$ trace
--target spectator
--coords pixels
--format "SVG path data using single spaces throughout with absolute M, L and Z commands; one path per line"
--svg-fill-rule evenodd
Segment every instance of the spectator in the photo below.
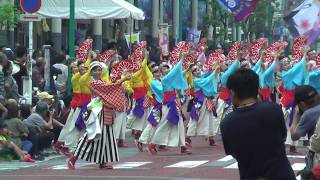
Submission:
M 44 88 L 45 82 L 44 78 L 44 74 L 45 62 L 43 58 L 39 58 L 36 60 L 36 64 L 35 66 L 32 70 L 32 87 L 36 87 L 40 90 L 42 91 Z
M 19 67 L 15 64 L 10 61 L 6 64 L 7 65 L 3 67 L 3 71 L 5 80 L 5 86 L 4 84 L 5 92 L 5 98 L 8 99 L 15 99 L 18 103 L 21 96 L 18 91 L 18 85 L 16 81 L 13 77 L 13 74 L 17 73 L 19 71 Z
M 4 90 L 5 79 L 3 71 L 3 67 L 8 63 L 8 60 L 5 54 L 1 53 L 0 54 L 0 102 L 2 102 L 3 103 L 5 99 L 5 88 Z
M 29 130 L 29 138 L 33 144 L 32 155 L 33 155 L 33 159 L 38 160 L 42 160 L 45 158 L 39 153 L 45 148 L 49 148 L 54 138 L 54 134 L 53 133 L 49 131 L 52 127 L 53 123 L 53 112 L 49 112 L 49 107 L 47 103 L 43 101 L 41 101 L 37 103 L 35 112 L 31 114 L 28 118 L 23 121 L 27 126 Z M 49 119 L 48 121 L 44 120 L 47 118 L 48 114 L 49 113 Z
M 316 89 L 311 86 L 307 85 L 303 85 L 296 88 L 295 95 L 295 102 L 297 105 L 294 122 L 293 122 L 290 130 L 291 132 L 291 137 L 293 141 L 295 141 L 307 135 L 308 135 L 309 138 L 314 132 L 317 123 L 320 116 L 320 103 L 318 95 Z
M 27 154 L 30 153 L 32 146 L 32 145 L 31 141 L 25 139 L 28 137 L 28 133 L 29 133 L 28 129 L 18 117 L 19 109 L 18 102 L 13 99 L 9 99 L 6 104 L 6 106 L 8 110 L 8 114 L 5 120 L 4 121 L 5 126 L 9 129 L 8 130 L 12 132 L 11 140 L 19 147 L 23 150 L 23 152 Z
M 56 79 L 55 84 L 56 89 L 62 94 L 64 94 L 66 91 L 66 87 L 68 75 L 68 66 L 66 65 L 66 61 L 65 56 L 61 55 L 57 55 L 56 60 L 56 64 L 53 65 L 54 68 L 58 69 L 63 73 L 57 75 Z
M 24 153 L 15 143 L 11 141 L 10 134 L 6 127 L 4 125 L 0 125 L 0 161 L 3 160 L 11 160 L 15 158 L 16 157 L 20 160 L 26 162 L 34 162 L 34 161 L 30 156 L 29 154 L 24 154 Z
M 241 179 L 257 179 L 261 178 L 266 179 L 295 179 L 295 175 L 291 167 L 286 155 L 284 142 L 286 138 L 286 133 L 287 133 L 283 114 L 280 106 L 276 104 L 267 102 L 257 102 L 257 98 L 259 86 L 259 78 L 253 70 L 241 68 L 233 73 L 229 78 L 227 82 L 227 88 L 229 89 L 232 99 L 232 103 L 235 108 L 233 112 L 229 113 L 221 123 L 221 134 L 226 154 L 231 155 L 238 161 L 239 170 Z
M 15 50 L 16 58 L 14 62 L 14 64 L 18 65 L 19 67 L 19 71 L 15 74 L 13 76 L 17 84 L 18 88 L 18 93 L 21 94 L 23 93 L 23 81 L 22 77 L 28 76 L 27 68 L 26 66 L 27 56 L 27 52 L 26 48 L 22 46 L 18 46 Z

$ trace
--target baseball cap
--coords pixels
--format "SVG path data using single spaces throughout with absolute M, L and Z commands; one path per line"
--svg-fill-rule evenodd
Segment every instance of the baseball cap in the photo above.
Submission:
M 297 104 L 304 101 L 309 100 L 311 98 L 316 96 L 317 94 L 317 92 L 315 88 L 309 85 L 301 85 L 303 86 L 298 86 L 295 91 L 295 103 Z

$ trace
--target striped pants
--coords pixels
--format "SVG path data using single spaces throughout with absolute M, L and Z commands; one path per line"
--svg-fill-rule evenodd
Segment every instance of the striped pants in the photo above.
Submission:
M 81 159 L 89 162 L 101 164 L 103 163 L 114 162 L 119 161 L 119 156 L 117 144 L 112 125 L 105 125 L 104 122 L 104 114 L 102 110 L 101 112 L 98 116 L 98 119 L 100 123 L 100 127 L 102 128 L 102 132 L 100 137 L 101 138 L 90 141 L 87 140 L 87 134 L 85 133 L 82 138 L 81 137 L 79 141 L 74 155 L 77 159 Z

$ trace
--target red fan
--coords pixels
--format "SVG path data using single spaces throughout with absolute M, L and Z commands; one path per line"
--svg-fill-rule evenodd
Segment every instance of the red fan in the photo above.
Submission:
M 232 62 L 236 60 L 238 55 L 239 49 L 240 51 L 241 46 L 240 42 L 235 42 L 231 45 L 228 56 L 230 61 Z
M 123 60 L 116 64 L 114 66 L 112 69 L 111 73 L 111 77 L 110 77 L 112 82 L 114 82 L 119 79 L 120 79 L 122 74 L 125 72 L 133 72 L 134 70 L 134 63 L 131 61 L 127 60 Z
M 204 69 L 205 72 L 209 72 L 213 70 L 214 69 L 212 69 L 215 64 L 220 63 L 224 63 L 225 61 L 225 56 L 221 53 L 217 52 L 213 51 L 215 52 L 210 53 L 206 61 L 205 60 Z
M 221 49 L 215 49 L 214 52 L 222 54 L 225 52 Z
M 251 60 L 258 60 L 260 57 L 260 50 L 266 46 L 267 39 L 265 38 L 261 38 L 257 40 L 253 43 L 252 44 L 250 50 L 250 56 Z
M 92 39 L 88 39 L 86 40 L 79 45 L 79 49 L 78 52 L 77 57 L 80 61 L 85 62 L 87 58 L 88 54 L 90 50 L 91 49 L 92 49 L 93 40 Z
M 304 53 L 304 48 L 307 44 L 308 38 L 307 36 L 300 36 L 296 38 L 295 39 L 293 43 L 292 50 L 292 59 L 295 60 L 299 60 L 303 57 Z
M 243 56 L 249 55 L 251 47 L 251 43 L 246 43 L 242 45 L 240 49 L 240 52 L 239 53 Z
M 287 42 L 283 41 L 277 41 L 279 42 L 275 42 L 268 47 L 266 51 L 265 62 L 269 64 L 271 64 L 272 63 L 274 59 L 274 55 L 284 49 L 288 44 Z
M 183 41 L 181 42 L 179 42 L 173 49 L 173 50 L 170 55 L 170 61 L 171 65 L 176 65 L 179 61 L 179 56 L 180 52 L 187 52 L 187 46 L 185 42 Z
M 316 60 L 316 64 L 319 69 L 320 69 L 320 52 L 317 56 Z
M 183 68 L 186 69 L 190 66 L 188 65 L 194 64 L 196 60 L 196 54 L 191 53 L 187 55 L 186 55 L 183 60 Z
M 107 63 L 114 54 L 116 52 L 113 50 L 107 50 L 102 53 L 98 55 L 97 60 L 104 63 Z

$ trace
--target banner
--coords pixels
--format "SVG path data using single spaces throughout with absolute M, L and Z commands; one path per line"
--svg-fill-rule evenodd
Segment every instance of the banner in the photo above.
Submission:
M 257 0 L 217 0 L 217 1 L 223 9 L 224 9 L 232 13 L 236 21 L 241 21 L 247 18 L 251 13 L 254 9 L 257 3 Z
M 187 37 L 186 41 L 188 42 L 192 42 L 193 43 L 193 47 L 196 47 L 199 41 L 200 41 L 201 31 L 202 30 L 198 31 L 198 30 L 187 29 Z
M 128 47 L 130 48 L 130 44 L 137 43 L 141 42 L 140 41 L 140 34 L 139 32 L 137 33 L 133 33 L 130 35 L 131 34 L 126 34 L 125 36 Z M 130 37 L 131 35 L 131 39 Z
M 169 55 L 169 33 L 168 26 L 164 26 L 159 29 L 159 46 L 160 46 L 162 51 L 162 55 L 166 56 Z
M 299 36 L 303 35 L 308 36 L 308 44 L 311 44 L 315 42 L 320 34 L 320 4 L 318 1 L 312 0 L 305 0 L 304 2 L 294 9 L 292 9 L 289 13 L 284 19 L 289 26 L 289 31 L 295 36 Z

